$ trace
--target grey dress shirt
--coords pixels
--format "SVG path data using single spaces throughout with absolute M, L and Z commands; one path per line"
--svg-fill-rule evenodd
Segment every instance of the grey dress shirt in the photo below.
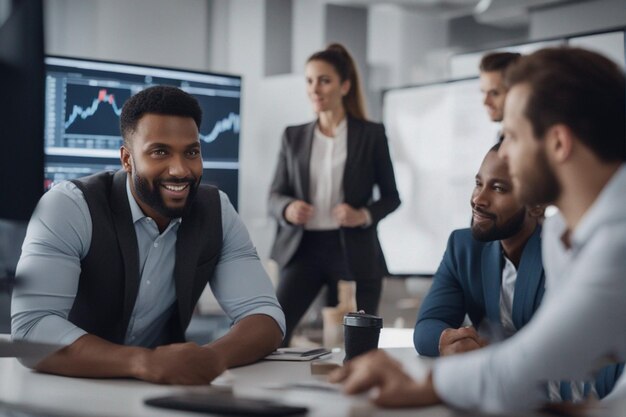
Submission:
M 63 182 L 45 194 L 39 203 L 30 221 L 15 275 L 24 283 L 14 290 L 11 309 L 13 338 L 69 345 L 87 332 L 67 320 L 77 292 L 81 261 L 89 252 L 92 230 L 92 222 L 88 206 L 81 191 L 71 182 Z M 125 338 L 125 345 L 151 346 L 158 342 L 162 331 L 171 313 L 176 298 L 173 273 L 177 232 L 182 219 L 173 219 L 165 230 L 160 234 L 155 222 L 144 214 L 133 197 L 127 183 L 127 192 L 139 248 L 140 284 L 137 298 Z M 264 314 L 273 318 L 284 333 L 285 325 L 283 312 L 275 296 L 273 287 L 261 264 L 246 228 L 224 193 L 220 192 L 222 216 L 223 242 L 221 256 L 209 285 L 221 307 L 232 321 L 236 322 L 251 314 Z

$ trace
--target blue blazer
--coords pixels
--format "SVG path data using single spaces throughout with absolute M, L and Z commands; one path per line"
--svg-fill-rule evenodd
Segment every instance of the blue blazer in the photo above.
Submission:
M 447 328 L 457 328 L 461 326 L 467 313 L 474 327 L 479 328 L 481 323 L 485 318 L 494 323 L 500 323 L 500 296 L 502 273 L 504 262 L 500 241 L 480 242 L 473 238 L 470 229 L 455 230 L 451 235 L 442 261 L 433 279 L 432 287 L 421 305 L 414 334 L 414 344 L 419 354 L 425 356 L 439 356 L 438 343 L 442 331 Z M 544 293 L 544 274 L 541 256 L 541 227 L 537 227 L 526 244 L 519 264 L 512 309 L 512 320 L 517 330 L 521 329 L 531 318 L 534 312 L 539 305 Z
M 500 312 L 499 308 L 502 273 L 504 261 L 499 241 L 479 242 L 472 237 L 470 229 L 455 230 L 451 235 L 442 261 L 433 279 L 432 287 L 421 305 L 414 333 L 414 344 L 418 353 L 423 356 L 439 356 L 438 344 L 441 333 L 447 328 L 457 328 L 461 326 L 467 313 L 474 327 L 479 328 L 481 323 L 485 318 L 494 323 L 500 323 Z M 518 269 L 512 311 L 512 319 L 517 331 L 527 324 L 540 304 L 545 291 L 544 284 L 545 278 L 542 264 L 541 249 L 541 228 L 539 225 L 529 239 L 523 251 Z M 608 394 L 623 371 L 624 363 L 606 366 L 596 375 L 595 386 L 600 399 Z M 566 401 L 571 395 L 569 384 L 561 384 L 561 395 Z

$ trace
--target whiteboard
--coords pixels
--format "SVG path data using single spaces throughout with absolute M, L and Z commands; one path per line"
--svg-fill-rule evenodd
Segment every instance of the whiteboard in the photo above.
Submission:
M 478 78 L 390 90 L 384 95 L 383 118 L 389 139 L 390 149 L 402 204 L 398 209 L 379 224 L 379 235 L 390 273 L 400 275 L 433 274 L 441 261 L 451 230 L 469 226 L 471 215 L 469 204 L 475 175 L 486 152 L 496 141 L 500 125 L 490 121 L 483 107 Z M 585 35 L 569 38 L 569 44 L 595 50 L 614 60 L 623 67 L 626 65 L 624 31 Z M 454 76 L 477 75 L 479 61 L 485 51 L 468 54 L 461 54 L 451 59 L 451 70 Z M 532 52 L 540 47 L 562 45 L 565 38 L 507 47 L 502 49 L 526 53 Z
M 398 188 L 402 202 L 401 206 L 379 224 L 379 236 L 390 273 L 396 275 L 431 274 L 435 272 L 442 258 L 449 235 L 453 229 L 468 227 L 471 217 L 470 198 L 474 185 L 475 176 L 484 156 L 491 146 L 496 143 L 500 124 L 491 122 L 483 107 L 478 78 L 387 91 L 384 97 L 383 114 Z

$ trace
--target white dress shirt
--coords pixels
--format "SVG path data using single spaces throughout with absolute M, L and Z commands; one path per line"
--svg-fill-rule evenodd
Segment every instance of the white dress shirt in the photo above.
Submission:
M 309 188 L 311 203 L 314 207 L 314 213 L 311 219 L 305 225 L 305 230 L 331 230 L 339 228 L 339 224 L 332 214 L 333 208 L 342 203 L 344 198 L 342 182 L 347 155 L 347 123 L 345 117 L 336 128 L 334 137 L 325 136 L 318 127 L 315 128 L 312 145 L 310 161 L 310 175 Z
M 571 247 L 566 247 L 561 239 L 566 230 L 564 219 L 558 214 L 546 220 L 543 230 L 542 247 L 547 286 L 543 302 L 530 322 L 512 337 L 500 344 L 465 354 L 443 358 L 434 363 L 433 380 L 436 391 L 445 402 L 457 407 L 497 412 L 538 408 L 548 400 L 545 384 L 551 380 L 590 380 L 594 371 L 607 364 L 626 360 L 626 275 L 626 166 L 622 165 L 585 214 L 571 235 Z M 621 376 L 617 386 L 623 386 L 625 376 Z
M 507 337 L 513 335 L 517 330 L 513 322 L 512 315 L 514 294 L 515 290 L 515 285 L 517 277 L 517 271 L 514 264 L 504 255 L 504 267 L 502 273 L 501 289 L 499 306 L 500 308 L 500 312 L 501 324 Z

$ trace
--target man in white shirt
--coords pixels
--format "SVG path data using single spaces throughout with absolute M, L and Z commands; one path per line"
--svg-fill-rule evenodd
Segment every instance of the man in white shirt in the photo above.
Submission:
M 626 314 L 626 281 L 623 276 L 626 265 L 626 141 L 626 85 L 624 75 L 617 65 L 599 54 L 581 49 L 551 48 L 541 50 L 521 59 L 507 74 L 508 95 L 506 100 L 504 126 L 506 138 L 498 154 L 508 162 L 517 197 L 526 204 L 555 204 L 561 212 L 548 219 L 544 226 L 543 255 L 547 286 L 544 301 L 531 322 L 507 341 L 484 349 L 438 360 L 424 381 L 411 378 L 411 366 L 404 368 L 380 351 L 359 358 L 332 376 L 332 380 L 345 382 L 345 392 L 352 393 L 378 388 L 373 401 L 382 406 L 420 406 L 444 402 L 456 407 L 496 412 L 539 408 L 547 402 L 545 387 L 546 381 L 562 379 L 577 380 L 590 379 L 595 371 L 605 364 L 623 361 L 626 356 L 626 327 L 622 324 Z

